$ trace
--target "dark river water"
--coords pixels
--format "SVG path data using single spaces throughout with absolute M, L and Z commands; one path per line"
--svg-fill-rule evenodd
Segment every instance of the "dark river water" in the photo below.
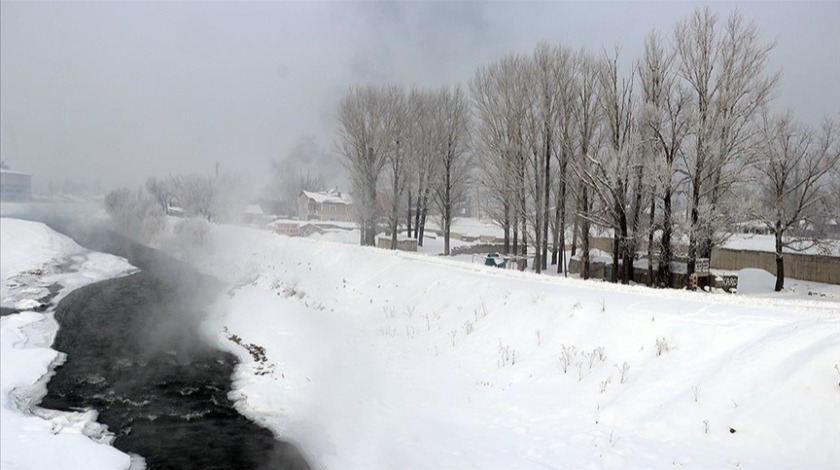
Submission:
M 84 247 L 125 257 L 142 271 L 132 275 L 104 281 L 81 288 L 69 294 L 57 305 L 55 316 L 60 326 L 53 348 L 67 354 L 67 361 L 56 370 L 48 385 L 48 393 L 39 406 L 61 410 L 97 409 L 100 421 L 116 436 L 113 445 L 120 450 L 142 456 L 150 469 L 308 469 L 309 465 L 294 446 L 277 438 L 272 432 L 246 419 L 236 411 L 228 397 L 231 387 L 231 378 L 237 359 L 231 354 L 218 350 L 198 333 L 208 305 L 224 288 L 217 280 L 200 274 L 186 265 L 111 232 L 100 230 L 79 230 L 51 222 L 54 228 L 69 235 Z

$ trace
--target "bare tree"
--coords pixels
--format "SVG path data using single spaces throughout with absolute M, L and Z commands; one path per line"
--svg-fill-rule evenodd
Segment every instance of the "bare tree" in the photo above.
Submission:
M 575 83 L 575 97 L 573 117 L 575 122 L 577 154 L 573 166 L 575 173 L 579 176 L 576 191 L 577 200 L 576 207 L 576 218 L 580 221 L 579 225 L 582 248 L 581 260 L 583 265 L 582 274 L 583 279 L 590 279 L 590 243 L 593 201 L 594 196 L 591 181 L 583 176 L 592 172 L 590 167 L 593 155 L 596 155 L 601 144 L 599 128 L 601 124 L 600 110 L 597 97 L 598 63 L 596 59 L 582 51 L 577 55 L 578 66 Z
M 736 185 L 743 182 L 742 178 L 749 163 L 747 157 L 752 139 L 753 125 L 761 110 L 772 97 L 779 75 L 765 76 L 769 55 L 775 45 L 760 42 L 756 26 L 752 23 L 746 23 L 737 11 L 732 13 L 723 27 L 718 28 L 718 18 L 709 7 L 697 10 L 674 28 L 678 72 L 692 90 L 693 118 L 691 124 L 692 152 L 684 152 L 684 167 L 690 189 L 689 200 L 689 273 L 693 273 L 697 257 L 709 257 L 721 228 L 733 221 L 732 210 Z
M 435 186 L 435 202 L 440 212 L 444 241 L 444 255 L 450 255 L 450 238 L 451 226 L 466 190 L 470 162 L 469 143 L 470 121 L 468 103 L 461 87 L 457 85 L 453 88 L 442 88 L 438 93 L 437 107 L 434 116 L 437 139 L 437 156 L 439 172 L 439 180 Z
M 195 174 L 171 179 L 178 202 L 188 216 L 201 217 L 212 223 L 214 217 L 213 207 L 216 194 L 216 186 L 212 177 L 208 176 Z
M 556 65 L 554 71 L 554 79 L 558 96 L 557 129 L 557 141 L 555 145 L 555 157 L 557 161 L 557 168 L 555 196 L 555 208 L 553 228 L 553 235 L 552 264 L 557 264 L 558 273 L 562 270 L 566 275 L 565 258 L 568 172 L 569 162 L 575 151 L 573 122 L 574 102 L 574 76 L 576 72 L 576 63 L 574 54 L 566 48 L 560 47 L 556 53 Z M 557 258 L 562 254 L 562 259 Z
M 380 176 L 387 161 L 391 143 L 389 130 L 392 126 L 383 88 L 368 86 L 351 86 L 339 105 L 339 151 L 350 174 L 355 209 L 361 231 L 361 244 L 373 246 L 375 244 L 377 208 L 378 201 L 377 192 Z
M 508 55 L 478 70 L 470 85 L 478 121 L 475 144 L 483 174 L 483 184 L 490 195 L 488 211 L 503 229 L 505 238 L 505 252 L 512 252 L 518 255 L 527 252 L 527 215 L 528 176 L 525 120 L 530 104 L 527 86 L 529 57 L 518 55 Z
M 659 257 L 656 276 L 658 285 L 671 287 L 672 283 L 670 264 L 673 258 L 672 236 L 674 227 L 673 208 L 673 198 L 678 189 L 676 178 L 678 158 L 688 131 L 689 107 L 688 93 L 678 81 L 674 68 L 674 52 L 667 50 L 656 33 L 652 31 L 646 39 L 644 55 L 638 65 L 643 102 L 640 132 L 643 146 L 649 153 L 650 163 L 647 170 L 652 178 L 651 186 L 658 194 L 651 202 L 648 245 L 649 277 L 653 284 L 653 259 L 654 233 L 658 225 L 661 229 L 658 245 Z M 661 220 L 655 224 L 656 203 L 658 199 L 662 199 Z
M 410 128 L 409 162 L 411 175 L 409 184 L 416 190 L 415 211 L 414 215 L 415 229 L 414 237 L 418 240 L 418 245 L 423 246 L 426 222 L 429 206 L 432 200 L 432 184 L 436 177 L 437 163 L 435 156 L 435 137 L 434 112 L 436 105 L 436 95 L 430 91 L 418 88 L 413 88 L 409 96 L 409 107 L 415 122 Z M 412 204 L 409 199 L 409 210 Z
M 394 251 L 397 247 L 397 238 L 399 226 L 402 196 L 405 191 L 408 177 L 407 170 L 408 164 L 406 154 L 409 140 L 408 133 L 414 122 L 414 117 L 410 114 L 412 110 L 407 104 L 404 90 L 400 87 L 389 87 L 387 91 L 386 100 L 387 112 L 390 116 L 388 120 L 392 128 L 388 129 L 389 148 L 386 166 L 388 170 L 387 174 L 389 185 L 391 205 L 388 220 L 388 230 L 391 236 L 391 243 L 390 248 Z
M 636 235 L 629 230 L 636 229 L 641 199 L 636 201 L 635 210 L 631 210 L 631 197 L 634 192 L 641 197 L 642 166 L 636 147 L 634 115 L 635 107 L 633 89 L 635 69 L 631 70 L 629 77 L 619 78 L 618 61 L 618 49 L 613 56 L 604 56 L 597 70 L 598 100 L 603 120 L 606 145 L 598 153 L 587 155 L 590 164 L 583 167 L 582 174 L 588 181 L 603 208 L 602 216 L 589 215 L 601 225 L 613 227 L 614 236 L 612 282 L 617 282 L 619 273 L 619 257 L 623 266 L 621 281 L 628 284 L 632 271 L 633 254 L 635 243 L 630 239 Z M 631 182 L 635 177 L 636 185 Z
M 168 211 L 173 202 L 176 198 L 174 180 L 173 178 L 165 179 L 158 179 L 153 176 L 149 176 L 146 181 L 146 189 L 160 207 L 162 212 Z
M 775 237 L 776 282 L 774 291 L 781 291 L 784 287 L 785 274 L 784 265 L 784 249 L 804 250 L 820 243 L 814 225 L 819 219 L 818 211 L 826 206 L 820 203 L 830 195 L 824 191 L 829 171 L 836 168 L 840 154 L 840 144 L 836 122 L 825 120 L 819 135 L 794 121 L 792 114 L 788 114 L 774 118 L 765 115 L 759 135 L 756 150 L 759 163 L 755 167 L 759 175 L 759 198 L 754 217 L 763 223 Z

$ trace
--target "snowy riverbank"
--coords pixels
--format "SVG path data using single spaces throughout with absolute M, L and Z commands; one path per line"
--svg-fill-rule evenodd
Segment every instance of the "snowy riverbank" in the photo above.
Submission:
M 4 469 L 109 469 L 128 468 L 130 461 L 129 456 L 107 445 L 109 439 L 95 422 L 96 412 L 66 413 L 32 407 L 46 392 L 46 384 L 52 369 L 63 361 L 63 355 L 50 348 L 57 329 L 53 316 L 53 306 L 69 292 L 85 285 L 132 272 L 134 268 L 121 258 L 84 249 L 67 237 L 57 233 L 42 224 L 2 217 L 0 224 L 0 305 L 20 312 L 0 318 L 0 362 L 1 379 L 0 390 L 0 466 Z M 50 296 L 52 289 L 55 296 L 46 306 L 40 299 Z
M 840 305 L 836 303 L 663 291 L 545 277 L 494 269 L 441 258 L 284 237 L 265 231 L 214 225 L 202 246 L 178 244 L 181 256 L 232 285 L 229 293 L 205 327 L 243 360 L 233 379 L 241 412 L 298 442 L 314 464 L 329 468 L 626 468 L 677 466 L 700 468 L 836 468 L 840 466 L 840 375 L 834 366 L 840 361 Z

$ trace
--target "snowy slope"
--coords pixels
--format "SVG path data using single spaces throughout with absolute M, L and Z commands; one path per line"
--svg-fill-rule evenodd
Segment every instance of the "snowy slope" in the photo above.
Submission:
M 129 468 L 129 456 L 107 445 L 109 439 L 95 422 L 96 412 L 66 413 L 32 407 L 46 392 L 46 382 L 52 369 L 64 360 L 63 354 L 49 348 L 58 329 L 50 308 L 44 313 L 26 310 L 40 306 L 39 300 L 49 293 L 48 287 L 55 284 L 62 286 L 54 302 L 74 289 L 90 283 L 124 274 L 135 270 L 124 259 L 83 249 L 70 239 L 41 224 L 2 217 L 0 221 L 0 300 L 3 306 L 18 309 L 22 312 L 0 318 L 0 466 L 4 469 L 108 469 Z
M 840 376 L 834 365 L 840 362 L 840 303 L 757 299 L 609 285 L 506 271 L 439 258 L 285 237 L 262 231 L 219 226 L 212 230 L 208 243 L 179 254 L 232 285 L 206 329 L 244 360 L 235 377 L 236 396 L 241 411 L 300 444 L 315 464 L 328 468 L 623 468 L 678 466 L 692 468 L 840 468 Z M 564 349 L 570 357 L 565 373 L 561 356 Z M 265 347 L 265 358 L 246 350 Z M 622 384 L 620 368 L 629 365 Z

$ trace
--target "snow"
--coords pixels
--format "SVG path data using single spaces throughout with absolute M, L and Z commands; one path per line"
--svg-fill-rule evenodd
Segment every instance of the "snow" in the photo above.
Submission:
M 746 268 L 738 271 L 738 294 L 763 294 L 773 292 L 775 287 L 776 277 L 772 274 L 761 269 L 753 268 Z
M 50 307 L 45 313 L 25 311 L 0 318 L 0 437 L 0 466 L 4 469 L 105 469 L 129 468 L 130 457 L 108 445 L 110 438 L 96 422 L 96 412 L 70 413 L 41 409 L 34 406 L 46 393 L 46 383 L 53 368 L 63 362 L 65 355 L 50 348 L 58 327 Z M 53 303 L 77 287 L 128 273 L 134 270 L 124 259 L 83 249 L 70 239 L 51 230 L 43 224 L 0 217 L 0 300 L 4 306 L 20 309 L 39 307 L 41 303 L 37 300 L 48 294 L 50 285 L 59 284 L 63 287 Z
M 349 195 L 340 193 L 330 192 L 319 192 L 303 191 L 303 194 L 308 198 L 320 204 L 327 202 L 329 203 L 350 205 L 352 202 Z
M 243 361 L 235 371 L 233 396 L 241 412 L 297 443 L 316 466 L 329 468 L 627 468 L 678 466 L 698 468 L 840 468 L 840 376 L 834 366 L 840 361 L 840 303 L 657 290 L 534 275 L 416 253 L 393 252 L 319 240 L 278 236 L 272 232 L 214 225 L 205 244 L 182 253 L 200 269 L 230 283 L 232 289 L 220 299 L 204 328 Z M 245 349 L 227 338 L 234 334 L 267 350 L 265 362 L 256 362 Z M 563 347 L 576 347 L 575 358 L 564 373 L 560 358 Z M 621 383 L 619 367 L 629 363 L 625 383 Z M 605 360 L 597 359 L 598 347 L 604 347 Z
M 247 206 L 245 212 L 246 215 L 264 215 L 264 213 L 262 209 L 259 205 L 252 204 Z

